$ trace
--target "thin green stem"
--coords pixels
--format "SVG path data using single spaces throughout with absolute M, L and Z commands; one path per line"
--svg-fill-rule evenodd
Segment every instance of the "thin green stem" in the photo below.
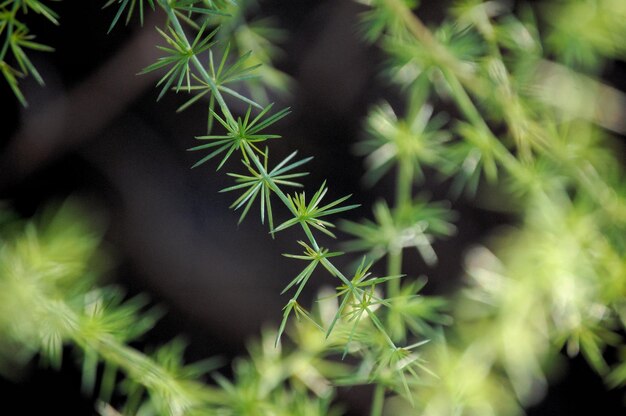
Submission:
M 394 349 L 398 348 L 394 342 L 387 333 L 382 323 L 377 318 L 374 312 L 368 307 L 367 306 L 366 311 L 371 320 L 373 324 L 380 332 L 390 348 Z
M 395 196 L 395 208 L 397 212 L 401 212 L 407 208 L 412 203 L 414 175 L 414 171 L 413 162 L 408 158 L 400 157 L 397 172 Z M 391 250 L 387 257 L 387 275 L 392 276 L 400 275 L 402 267 L 402 258 L 403 256 L 402 247 L 397 250 Z M 387 283 L 388 297 L 392 298 L 398 295 L 400 291 L 400 279 L 390 279 Z
M 325 267 L 339 278 L 350 290 L 354 291 L 354 287 L 352 283 L 331 261 L 326 258 L 322 258 L 321 262 Z
M 317 250 L 321 249 L 320 248 L 310 228 L 307 224 L 306 222 L 301 222 L 302 229 L 312 245 L 313 249 Z
M 414 168 L 412 160 L 410 158 L 400 157 L 397 172 L 397 176 L 395 201 L 397 209 L 403 209 L 410 205 L 412 201 L 414 174 Z
M 387 276 L 396 276 L 401 275 L 402 271 L 403 251 L 401 247 L 397 250 L 392 250 L 388 253 L 387 258 Z M 388 292 L 387 297 L 389 298 L 393 298 L 399 295 L 400 291 L 400 279 L 390 279 L 387 283 L 387 288 Z
M 384 402 L 385 388 L 383 384 L 380 383 L 375 385 L 373 398 L 371 407 L 370 416 L 382 416 L 383 412 Z

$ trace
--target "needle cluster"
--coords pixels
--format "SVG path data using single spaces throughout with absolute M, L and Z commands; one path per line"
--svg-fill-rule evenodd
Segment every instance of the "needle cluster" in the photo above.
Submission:
M 376 202 L 372 219 L 338 224 L 351 239 L 342 245 L 346 251 L 364 253 L 354 267 L 339 267 L 341 252 L 321 244 L 336 237 L 335 216 L 357 207 L 348 196 L 329 201 L 326 181 L 311 193 L 301 188 L 302 168 L 311 158 L 298 159 L 296 150 L 280 161 L 270 160 L 270 144 L 281 136 L 270 131 L 290 112 L 267 103 L 268 91 L 284 88 L 288 80 L 268 64 L 276 53 L 264 23 L 248 24 L 239 4 L 228 0 L 109 0 L 104 6 L 118 7 L 110 29 L 151 7 L 165 14 L 160 59 L 142 72 L 160 71 L 158 99 L 168 92 L 188 95 L 180 111 L 192 105 L 207 105 L 207 130 L 189 150 L 200 155 L 194 167 L 228 168 L 233 183 L 221 192 L 236 193 L 231 208 L 241 211 L 239 223 L 256 207 L 271 236 L 289 228 L 301 229 L 300 254 L 284 254 L 304 266 L 282 291 L 291 294 L 277 330 L 268 330 L 250 349 L 250 357 L 234 363 L 232 380 L 213 371 L 211 385 L 202 379 L 215 363 L 184 364 L 182 343 L 175 341 L 148 355 L 127 345 L 151 327 L 155 317 L 140 299 L 126 300 L 116 289 L 98 289 L 92 280 L 81 278 L 92 267 L 98 241 L 85 228 L 66 227 L 63 219 L 51 222 L 51 230 L 28 225 L 7 236 L 0 252 L 0 320 L 2 365 L 37 355 L 58 367 L 65 343 L 79 347 L 85 390 L 97 389 L 107 412 L 114 390 L 126 396 L 123 414 L 326 415 L 339 411 L 333 406 L 336 388 L 366 384 L 374 386 L 370 416 L 387 414 L 458 415 L 518 415 L 544 392 L 550 365 L 561 351 L 572 356 L 581 353 L 610 386 L 626 385 L 626 362 L 605 359 L 608 355 L 623 356 L 626 321 L 626 191 L 622 165 L 611 149 L 615 134 L 623 133 L 623 123 L 611 115 L 624 113 L 624 96 L 598 80 L 612 60 L 626 58 L 626 3 L 620 0 L 552 1 L 531 7 L 499 1 L 461 0 L 454 3 L 444 21 L 432 30 L 419 19 L 415 0 L 364 0 L 363 31 L 366 40 L 378 44 L 388 57 L 385 75 L 401 89 L 406 102 L 398 109 L 383 101 L 366 117 L 365 137 L 354 149 L 365 157 L 366 183 L 372 185 L 392 174 L 396 187 L 393 200 Z M 437 264 L 436 240 L 455 234 L 453 205 L 459 198 L 512 215 L 515 223 L 488 241 L 467 251 L 465 289 L 447 298 L 421 295 L 426 279 L 404 274 L 407 254 L 416 252 L 428 267 Z M 0 55 L 0 69 L 22 103 L 15 77 L 28 73 L 40 79 L 23 49 L 43 49 L 16 18 L 30 9 L 56 23 L 56 16 L 37 0 L 0 2 L 0 33 L 5 39 Z M 322 272 L 335 281 L 335 288 L 322 290 L 312 308 L 300 302 L 305 287 Z M 450 187 L 449 199 L 429 202 L 417 190 L 428 174 Z M 19 326 L 13 321 L 24 305 L 30 305 Z M 11 52 L 18 70 L 5 63 Z M 276 225 L 276 210 L 288 216 Z M 383 263 L 386 273 L 373 273 Z

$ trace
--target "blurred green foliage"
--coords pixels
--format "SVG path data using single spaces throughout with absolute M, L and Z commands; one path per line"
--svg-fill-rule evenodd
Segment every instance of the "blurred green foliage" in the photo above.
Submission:
M 0 286 L 0 369 L 8 376 L 35 356 L 58 368 L 66 345 L 75 345 L 82 362 L 84 390 L 91 392 L 98 386 L 103 412 L 115 412 L 108 403 L 116 392 L 124 395 L 123 414 L 324 415 L 342 412 L 334 403 L 337 387 L 373 384 L 371 415 L 522 415 L 524 406 L 541 399 L 559 352 L 583 356 L 610 387 L 626 385 L 626 354 L 622 338 L 626 323 L 626 191 L 616 134 L 624 133 L 624 95 L 601 81 L 603 69 L 626 56 L 626 3 L 619 0 L 550 1 L 536 6 L 495 1 L 465 0 L 455 2 L 444 21 L 432 30 L 419 19 L 416 1 L 368 0 L 362 26 L 366 40 L 379 44 L 388 56 L 386 76 L 402 88 L 405 104 L 395 109 L 385 102 L 373 108 L 365 124 L 366 138 L 355 149 L 365 157 L 366 181 L 372 185 L 386 175 L 395 175 L 394 200 L 376 202 L 373 219 L 340 224 L 351 239 L 344 248 L 366 254 L 356 268 L 339 270 L 335 258 L 344 254 L 319 245 L 319 236 L 335 237 L 332 216 L 356 207 L 344 198 L 322 203 L 328 189 L 325 182 L 308 199 L 305 192 L 287 193 L 305 173 L 292 171 L 311 159 L 294 160 L 295 152 L 270 169 L 268 143 L 279 136 L 266 131 L 289 113 L 285 110 L 273 111 L 266 101 L 272 88 L 287 86 L 286 78 L 268 65 L 276 51 L 268 42 L 278 33 L 263 25 L 250 24 L 233 1 L 133 1 L 108 1 L 120 8 L 113 23 L 149 5 L 165 12 L 163 57 L 145 71 L 164 70 L 160 91 L 195 94 L 182 108 L 205 102 L 209 133 L 196 139 L 209 141 L 190 150 L 209 151 L 196 165 L 221 157 L 218 170 L 235 154 L 244 173 L 229 172 L 236 183 L 223 191 L 243 191 L 231 208 L 243 208 L 241 220 L 258 200 L 262 221 L 268 220 L 271 234 L 293 226 L 303 230 L 302 253 L 285 256 L 308 263 L 284 290 L 296 290 L 284 308 L 284 318 L 278 330 L 267 330 L 250 348 L 250 357 L 235 361 L 232 380 L 213 372 L 213 384 L 204 381 L 217 362 L 183 363 L 183 344 L 177 340 L 146 354 L 127 346 L 151 327 L 157 315 L 142 298 L 126 299 L 118 288 L 100 288 L 95 278 L 107 263 L 98 248 L 100 238 L 81 220 L 85 215 L 70 205 L 39 221 L 22 222 L 1 211 Z M 403 260 L 414 248 L 428 266 L 437 262 L 435 239 L 454 235 L 454 199 L 464 197 L 487 209 L 507 211 L 515 221 L 466 253 L 464 289 L 448 298 L 423 296 L 424 278 L 404 275 Z M 19 99 L 23 100 L 10 74 L 37 73 L 20 51 L 30 46 L 21 37 L 17 11 L 49 12 L 34 1 L 1 2 L 0 35 L 7 35 L 0 62 L 2 70 Z M 429 173 L 450 181 L 450 199 L 426 203 L 417 190 Z M 298 302 L 305 285 L 321 272 L 335 278 L 335 289 L 324 289 L 311 308 Z M 292 217 L 275 227 L 271 200 L 280 201 Z M 4 58 L 11 49 L 21 71 L 7 67 Z M 376 261 L 387 264 L 384 276 L 371 272 Z M 240 112 L 234 103 L 243 102 L 249 110 Z M 619 357 L 619 363 L 604 359 L 611 353 Z M 261 75 L 249 83 L 256 69 Z

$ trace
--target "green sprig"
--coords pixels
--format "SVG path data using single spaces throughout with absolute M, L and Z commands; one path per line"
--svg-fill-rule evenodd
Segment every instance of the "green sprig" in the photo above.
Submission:
M 275 228 L 272 232 L 278 232 L 286 229 L 294 225 L 299 224 L 306 230 L 310 226 L 335 239 L 337 237 L 328 229 L 334 227 L 334 224 L 321 218 L 325 217 L 357 208 L 361 204 L 355 204 L 344 206 L 338 206 L 349 199 L 351 195 L 347 195 L 336 200 L 324 206 L 320 206 L 321 201 L 326 194 L 328 190 L 324 182 L 316 193 L 311 198 L 307 204 L 305 192 L 297 193 L 294 196 L 288 195 L 289 205 L 290 210 L 295 213 L 294 218 L 287 220 Z
M 216 43 L 212 39 L 219 29 L 217 29 L 203 37 L 203 34 L 207 27 L 206 23 L 201 28 L 194 40 L 190 45 L 185 38 L 181 38 L 179 33 L 170 27 L 168 27 L 169 34 L 157 28 L 158 32 L 171 47 L 158 46 L 159 49 L 169 54 L 161 58 L 156 62 L 143 69 L 140 74 L 148 73 L 166 67 L 170 67 L 166 73 L 158 82 L 157 86 L 163 85 L 157 99 L 160 100 L 168 89 L 175 84 L 175 92 L 179 91 L 185 79 L 187 91 L 191 91 L 191 65 L 192 59 L 196 58 L 199 54 L 206 51 Z
M 288 107 L 264 118 L 265 115 L 269 113 L 273 106 L 273 103 L 266 107 L 257 115 L 251 119 L 252 108 L 250 106 L 243 119 L 238 118 L 234 125 L 228 122 L 216 113 L 212 111 L 213 116 L 227 131 L 227 135 L 220 135 L 198 136 L 197 139 L 202 140 L 208 140 L 212 143 L 192 147 L 188 150 L 193 151 L 217 148 L 194 164 L 193 168 L 200 166 L 218 155 L 225 152 L 224 156 L 216 169 L 219 170 L 236 150 L 240 150 L 244 159 L 249 163 L 247 154 L 244 148 L 249 147 L 259 154 L 264 154 L 256 144 L 271 139 L 280 138 L 281 135 L 262 133 L 262 130 L 283 118 L 290 113 Z
M 292 153 L 272 169 L 268 171 L 268 163 L 269 151 L 267 148 L 263 154 L 264 159 L 263 164 L 266 174 L 257 170 L 247 161 L 243 162 L 251 175 L 245 175 L 232 173 L 228 173 L 229 176 L 234 177 L 237 184 L 221 190 L 220 192 L 227 192 L 239 190 L 245 190 L 242 195 L 235 200 L 230 207 L 236 210 L 245 205 L 238 223 L 242 222 L 256 198 L 260 195 L 261 207 L 261 223 L 264 223 L 266 216 L 268 219 L 270 230 L 274 230 L 271 200 L 271 195 L 273 191 L 272 187 L 277 185 L 281 186 L 302 187 L 300 183 L 292 181 L 295 179 L 308 175 L 308 172 L 297 172 L 287 173 L 310 161 L 312 157 L 288 163 L 296 156 L 297 152 Z

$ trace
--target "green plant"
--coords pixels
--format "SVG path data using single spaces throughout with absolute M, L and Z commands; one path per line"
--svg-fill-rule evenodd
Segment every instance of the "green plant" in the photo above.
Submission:
M 0 51 L 0 71 L 13 92 L 23 106 L 28 105 L 18 85 L 19 78 L 32 75 L 40 85 L 44 85 L 43 79 L 27 55 L 27 50 L 52 52 L 53 48 L 35 41 L 35 35 L 30 32 L 28 27 L 22 20 L 28 13 L 41 15 L 53 24 L 58 25 L 58 15 L 48 6 L 44 2 L 37 0 L 5 0 L 0 5 L 0 40 L 2 44 Z M 15 61 L 16 66 L 12 64 L 11 60 Z
M 242 210 L 240 223 L 258 201 L 261 221 L 267 220 L 271 236 L 293 226 L 301 228 L 303 253 L 285 255 L 307 263 L 283 291 L 292 293 L 277 331 L 267 331 L 248 358 L 235 363 L 233 381 L 214 374 L 216 385 L 200 383 L 199 377 L 213 365 L 183 365 L 181 343 L 173 342 L 150 356 L 129 348 L 126 343 L 149 328 L 155 316 L 138 314 L 144 305 L 136 300 L 125 301 L 116 291 L 95 289 L 91 280 L 77 282 L 88 265 L 97 241 L 83 229 L 52 225 L 39 236 L 32 225 L 7 238 L 3 250 L 3 330 L 7 353 L 26 345 L 27 359 L 36 353 L 58 365 L 62 345 L 69 341 L 81 349 L 85 389 L 94 389 L 98 365 L 103 365 L 100 398 L 106 404 L 117 384 L 128 398 L 124 414 L 330 414 L 336 387 L 373 384 L 371 415 L 420 413 L 426 415 L 515 415 L 536 398 L 561 348 L 571 355 L 582 353 L 593 368 L 613 387 L 626 383 L 626 363 L 606 363 L 606 351 L 623 349 L 621 335 L 625 326 L 626 265 L 625 260 L 626 196 L 621 182 L 623 175 L 610 132 L 621 127 L 610 114 L 623 112 L 618 100 L 605 99 L 608 89 L 596 79 L 611 59 L 624 59 L 626 8 L 621 0 L 557 1 L 538 6 L 549 12 L 541 15 L 529 6 L 470 0 L 456 2 L 445 21 L 430 31 L 414 13 L 415 1 L 369 0 L 363 21 L 365 39 L 379 44 L 389 58 L 387 74 L 407 99 L 401 110 L 384 103 L 374 107 L 366 122 L 366 138 L 355 147 L 365 157 L 367 183 L 374 184 L 386 175 L 395 174 L 395 201 L 374 204 L 374 221 L 342 222 L 340 228 L 354 239 L 343 244 L 346 251 L 366 252 L 353 270 L 341 270 L 335 258 L 344 254 L 322 245 L 335 235 L 332 216 L 355 208 L 347 196 L 326 203 L 326 182 L 308 199 L 306 191 L 288 193 L 306 173 L 298 170 L 311 158 L 296 160 L 296 152 L 272 164 L 268 144 L 279 136 L 268 131 L 289 113 L 266 103 L 266 88 L 277 86 L 277 71 L 270 69 L 253 78 L 260 59 L 242 50 L 246 44 L 238 35 L 250 29 L 232 1 L 108 1 L 119 8 L 111 28 L 138 9 L 141 17 L 146 6 L 162 9 L 168 20 L 161 30 L 163 57 L 143 72 L 161 71 L 159 99 L 168 91 L 191 94 L 181 111 L 208 98 L 207 133 L 196 138 L 203 143 L 189 150 L 203 153 L 194 167 L 218 160 L 217 171 L 235 156 L 241 160 L 240 171 L 227 173 L 236 182 L 222 191 L 239 193 L 231 207 Z M 427 174 L 448 179 L 452 196 L 469 198 L 491 209 L 508 211 L 515 219 L 511 227 L 468 252 L 466 266 L 470 282 L 464 290 L 448 299 L 420 295 L 425 280 L 403 275 L 404 250 L 414 248 L 427 265 L 437 263 L 434 239 L 453 235 L 455 215 L 448 202 L 429 202 L 414 191 Z M 311 309 L 298 302 L 305 285 L 321 271 L 335 279 L 336 290 L 324 290 Z M 280 201 L 290 217 L 275 226 L 273 202 Z M 13 320 L 21 304 L 30 304 L 31 315 L 16 327 Z M 451 116 L 433 115 L 433 109 L 451 104 L 456 108 Z M 386 260 L 386 273 L 373 275 L 373 264 Z M 31 64 L 17 55 L 20 68 L 37 76 Z M 15 12 L 1 28 L 13 31 Z M 1 6 L 17 11 L 22 2 L 7 2 Z M 128 333 L 129 322 L 139 322 L 138 330 Z M 116 384 L 116 372 L 122 372 L 126 381 Z M 19 99 L 23 99 L 9 77 L 5 76 Z M 235 102 L 248 108 L 238 116 Z M 291 341 L 282 343 L 286 331 Z

